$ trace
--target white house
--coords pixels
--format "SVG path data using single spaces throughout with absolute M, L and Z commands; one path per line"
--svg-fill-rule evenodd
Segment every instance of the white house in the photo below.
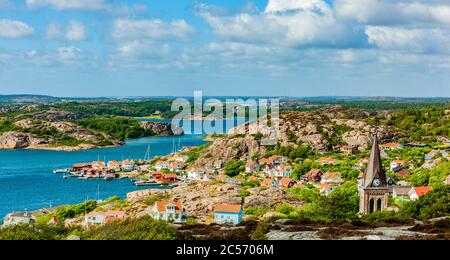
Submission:
M 343 180 L 340 173 L 338 172 L 325 172 L 327 173 L 323 174 L 321 180 L 320 179 L 321 184 L 327 183 L 331 183 L 334 184 L 339 185 L 345 182 Z
M 25 212 L 14 212 L 9 214 L 4 218 L 3 222 L 3 226 L 13 225 L 18 224 L 28 224 L 32 222 L 33 222 L 32 215 L 31 213 Z
M 290 165 L 286 164 L 283 164 L 278 166 L 274 174 L 275 177 L 283 178 L 286 177 L 290 177 L 292 172 L 292 167 Z
M 288 158 L 284 156 L 278 155 L 274 155 L 269 158 L 270 161 L 271 159 L 272 163 L 277 164 L 284 164 L 288 162 Z
M 405 198 L 409 199 L 410 198 L 409 193 L 410 192 L 412 188 L 407 186 L 397 186 L 399 187 L 394 187 L 393 190 L 392 194 L 393 198 Z
M 117 221 L 121 221 L 125 220 L 127 216 L 125 212 L 126 211 L 112 210 L 111 211 L 103 212 L 92 212 L 86 215 L 85 214 L 84 220 L 85 218 L 85 224 L 89 227 L 96 225 L 102 225 L 112 223 Z
M 179 155 L 175 157 L 175 161 L 185 163 L 188 161 L 189 157 L 185 155 Z
M 200 180 L 204 178 L 205 172 L 206 171 L 196 168 L 190 168 L 187 174 L 187 178 L 190 180 Z
M 127 171 L 131 171 L 135 170 L 136 166 L 136 163 L 132 160 L 124 160 L 122 163 L 122 170 Z
M 152 208 L 151 211 L 152 216 L 154 219 L 168 221 L 175 223 L 182 223 L 186 222 L 187 219 L 187 215 L 182 206 L 181 202 L 177 201 L 174 201 L 165 200 L 161 201 L 157 201 Z
M 423 186 L 425 187 L 412 187 L 408 194 L 411 200 L 417 200 L 421 197 L 425 195 L 429 192 L 432 191 L 432 187 L 428 186 Z
M 380 149 L 384 151 L 391 150 L 400 149 L 404 147 L 402 144 L 398 143 L 385 143 L 387 144 L 382 144 L 380 145 Z
M 393 171 L 395 171 L 393 170 L 401 166 L 403 166 L 407 163 L 403 160 L 393 160 L 390 164 L 390 170 Z
M 169 167 L 169 162 L 165 161 L 157 161 L 155 165 L 155 169 L 158 171 L 167 170 Z
M 185 163 L 176 161 L 174 162 L 173 162 L 169 164 L 169 168 L 168 169 L 173 172 L 178 172 L 182 171 L 185 167 Z

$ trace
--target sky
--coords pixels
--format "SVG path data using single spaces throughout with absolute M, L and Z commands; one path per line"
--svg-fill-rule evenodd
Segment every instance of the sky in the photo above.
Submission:
M 0 0 L 0 94 L 37 94 L 84 97 L 105 96 L 190 96 L 196 90 L 202 90 L 205 96 L 382 96 L 429 97 L 450 97 L 450 0 L 204 0 Z

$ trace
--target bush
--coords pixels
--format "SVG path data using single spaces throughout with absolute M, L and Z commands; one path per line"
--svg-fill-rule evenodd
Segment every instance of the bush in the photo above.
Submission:
M 443 186 L 432 191 L 415 201 L 408 202 L 401 208 L 400 213 L 402 217 L 407 218 L 423 219 L 427 219 L 446 216 L 450 216 L 450 186 L 446 185 L 448 186 Z
M 234 177 L 238 175 L 245 170 L 245 164 L 243 161 L 237 160 L 231 160 L 226 164 L 224 168 L 226 175 L 228 175 L 230 177 Z
M 130 220 L 123 222 L 118 222 L 93 228 L 84 232 L 81 236 L 82 239 L 89 240 L 172 240 L 176 239 L 176 229 L 169 224 L 163 221 L 157 221 L 148 216 L 142 218 Z

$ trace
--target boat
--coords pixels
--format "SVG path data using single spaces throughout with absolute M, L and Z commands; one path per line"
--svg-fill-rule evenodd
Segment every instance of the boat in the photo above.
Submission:
M 78 179 L 83 180 L 87 180 L 90 178 L 87 176 L 80 176 L 82 177 L 78 177 Z
M 136 186 L 148 186 L 159 185 L 158 183 L 153 180 L 137 180 L 139 181 L 135 181 L 134 184 Z
M 52 173 L 56 174 L 60 174 L 69 172 L 69 169 L 57 169 L 52 171 L 54 172 Z

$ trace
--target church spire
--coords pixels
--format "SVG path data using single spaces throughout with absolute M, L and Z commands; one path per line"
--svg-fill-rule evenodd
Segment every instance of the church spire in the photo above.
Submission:
M 383 186 L 387 185 L 386 175 L 384 170 L 383 167 L 380 153 L 379 149 L 379 145 L 377 135 L 375 132 L 373 139 L 374 139 L 370 157 L 369 160 L 367 168 L 364 174 L 364 179 L 363 186 L 364 188 L 376 186 Z M 375 179 L 378 179 L 379 181 L 378 185 L 373 185 Z

